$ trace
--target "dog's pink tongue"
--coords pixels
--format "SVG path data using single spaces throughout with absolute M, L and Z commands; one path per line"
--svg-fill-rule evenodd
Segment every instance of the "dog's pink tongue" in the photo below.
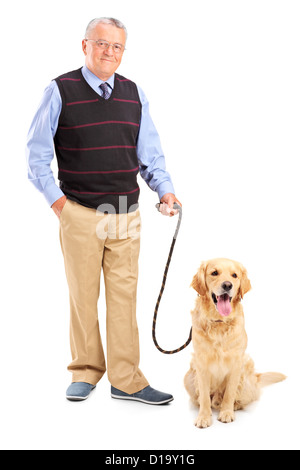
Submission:
M 228 317 L 231 313 L 232 309 L 229 296 L 227 295 L 223 296 L 219 296 L 217 299 L 217 307 L 220 314 L 224 317 Z

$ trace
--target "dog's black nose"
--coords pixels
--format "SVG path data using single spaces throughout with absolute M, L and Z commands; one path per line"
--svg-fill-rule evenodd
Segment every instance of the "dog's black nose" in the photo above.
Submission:
M 226 281 L 226 283 L 225 281 L 222 285 L 222 289 L 227 292 L 229 292 L 232 288 L 233 286 L 231 282 Z

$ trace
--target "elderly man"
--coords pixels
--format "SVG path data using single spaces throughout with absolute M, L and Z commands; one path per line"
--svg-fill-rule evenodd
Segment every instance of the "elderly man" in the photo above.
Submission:
M 150 387 L 139 367 L 139 339 L 136 318 L 136 298 L 138 275 L 140 216 L 138 208 L 139 189 L 136 176 L 139 172 L 152 190 L 158 193 L 160 201 L 167 204 L 171 216 L 174 202 L 180 203 L 175 196 L 171 179 L 165 168 L 165 162 L 158 135 L 149 114 L 148 103 L 143 91 L 131 81 L 115 73 L 121 63 L 127 39 L 126 29 L 122 23 L 112 18 L 98 18 L 89 23 L 82 46 L 85 57 L 85 66 L 81 69 L 66 73 L 53 80 L 46 90 L 29 132 L 27 148 L 28 172 L 30 180 L 44 196 L 60 220 L 60 238 L 70 296 L 70 334 L 72 361 L 68 368 L 72 373 L 72 383 L 67 392 L 67 399 L 76 401 L 86 399 L 107 370 L 113 398 L 139 401 L 151 404 L 164 404 L 173 400 L 172 395 L 160 392 Z M 97 307 L 100 287 L 100 274 L 103 267 L 107 310 L 107 366 L 100 336 Z M 56 185 L 50 165 L 53 158 L 53 140 L 58 163 L 60 187 Z

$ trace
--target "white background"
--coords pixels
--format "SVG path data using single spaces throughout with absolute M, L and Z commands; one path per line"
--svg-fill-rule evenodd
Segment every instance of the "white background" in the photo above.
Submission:
M 1 23 L 1 221 L 0 446 L 4 449 L 199 449 L 299 449 L 299 288 L 299 157 L 300 75 L 299 56 L 300 34 L 300 6 L 297 0 L 209 0 L 161 1 L 115 0 L 111 2 L 69 0 L 45 2 L 29 0 L 1 4 Z M 27 131 L 45 88 L 55 76 L 84 65 L 81 43 L 87 23 L 96 16 L 116 16 L 128 26 L 129 38 L 120 73 L 137 82 L 144 90 L 151 104 L 151 114 L 160 134 L 167 162 L 179 198 L 184 206 L 184 219 L 171 266 L 167 289 L 159 312 L 158 337 L 164 348 L 176 348 L 186 340 L 190 326 L 190 314 L 196 295 L 189 285 L 202 260 L 220 256 L 237 259 L 248 269 L 253 288 L 244 300 L 249 349 L 259 371 L 281 371 L 289 377 L 286 382 L 265 389 L 261 400 L 238 414 L 236 422 L 228 426 L 219 423 L 215 414 L 213 428 L 198 431 L 193 425 L 198 411 L 191 407 L 183 385 L 183 378 L 189 366 L 192 347 L 173 357 L 163 356 L 153 346 L 151 336 L 152 317 L 176 221 L 162 217 L 153 209 L 158 197 L 141 181 L 141 206 L 143 226 L 138 303 L 138 319 L 141 343 L 141 368 L 153 387 L 175 394 L 175 401 L 167 407 L 155 407 L 112 400 L 106 375 L 88 401 L 80 404 L 65 401 L 65 391 L 72 378 L 65 368 L 70 361 L 68 338 L 68 294 L 58 236 L 58 221 L 43 198 L 27 180 L 24 151 Z M 105 333 L 105 306 L 102 295 L 99 305 L 100 329 Z

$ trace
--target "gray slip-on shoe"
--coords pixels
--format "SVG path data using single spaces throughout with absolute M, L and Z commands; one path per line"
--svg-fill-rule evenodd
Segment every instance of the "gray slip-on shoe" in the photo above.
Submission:
M 75 382 L 71 384 L 67 390 L 66 394 L 66 398 L 70 401 L 83 401 L 87 399 L 90 395 L 90 393 L 97 387 L 95 386 L 87 383 L 81 382 Z
M 149 386 L 138 392 L 133 394 L 128 394 L 117 389 L 112 386 L 111 389 L 111 394 L 112 398 L 116 399 L 138 401 L 146 404 L 153 405 L 164 405 L 174 400 L 174 398 L 172 395 L 161 392 L 154 389 Z

